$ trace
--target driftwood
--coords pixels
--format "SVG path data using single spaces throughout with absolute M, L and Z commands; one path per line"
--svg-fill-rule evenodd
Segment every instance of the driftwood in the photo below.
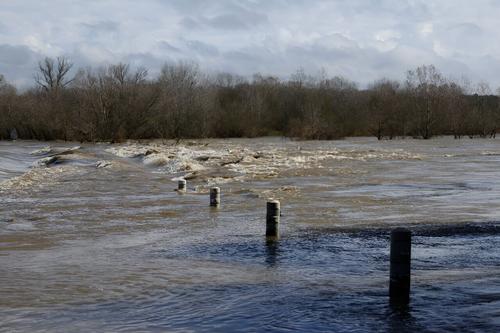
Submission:
M 195 160 L 199 161 L 204 162 L 208 161 L 210 158 L 210 156 L 198 156 L 200 157 L 196 157 Z
M 221 164 L 219 165 L 224 166 L 232 164 L 237 164 L 241 162 L 242 160 L 243 162 L 243 157 L 241 157 L 235 160 L 227 161 L 221 163 Z

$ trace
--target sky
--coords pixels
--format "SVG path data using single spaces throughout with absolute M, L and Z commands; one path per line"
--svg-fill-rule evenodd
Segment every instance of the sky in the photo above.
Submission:
M 194 61 L 206 72 L 229 72 L 250 77 L 254 72 L 286 79 L 300 68 L 313 75 L 323 70 L 330 76 L 344 76 L 357 82 L 362 86 L 381 78 L 404 80 L 407 70 L 426 64 L 433 64 L 447 76 L 457 79 L 466 76 L 475 82 L 486 81 L 495 89 L 500 86 L 500 1 L 490 0 L 213 0 L 0 0 L 0 73 L 17 86 L 24 87 L 32 85 L 37 62 L 44 57 L 67 56 L 77 67 L 100 66 L 121 62 L 148 68 L 153 77 L 165 62 Z

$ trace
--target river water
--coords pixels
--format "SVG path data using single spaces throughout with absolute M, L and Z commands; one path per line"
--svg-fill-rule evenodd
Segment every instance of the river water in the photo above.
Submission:
M 277 138 L 216 140 L 85 145 L 74 143 L 21 141 L 0 143 L 0 332 L 289 332 L 436 332 L 440 331 L 495 332 L 500 331 L 500 142 L 496 140 L 455 140 L 446 137 L 426 141 L 418 140 L 377 141 L 368 137 L 336 141 L 294 141 Z M 392 309 L 388 303 L 389 230 L 401 225 L 413 230 L 411 305 L 406 309 Z M 265 208 L 267 199 L 280 199 L 282 210 L 279 242 L 268 243 L 265 239 Z M 221 186 L 222 204 L 218 209 L 210 208 L 208 194 L 210 186 Z M 188 178 L 188 192 L 175 192 L 178 178 Z

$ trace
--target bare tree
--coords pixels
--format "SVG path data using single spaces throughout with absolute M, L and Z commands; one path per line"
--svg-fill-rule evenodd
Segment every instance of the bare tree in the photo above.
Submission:
M 127 64 L 120 63 L 96 69 L 80 70 L 73 78 L 72 71 L 73 65 L 65 58 L 46 58 L 38 64 L 34 88 L 18 93 L 0 74 L 0 138 L 8 138 L 11 130 L 16 127 L 21 137 L 38 139 L 99 140 L 119 141 L 123 139 L 209 137 L 248 137 L 270 135 L 281 135 L 312 139 L 329 139 L 363 135 L 376 135 L 379 139 L 410 135 L 426 139 L 439 135 L 494 137 L 500 124 L 500 98 L 484 83 L 472 89 L 471 84 L 447 80 L 434 66 L 422 66 L 408 72 L 406 83 L 387 80 L 377 81 L 367 89 L 359 89 L 355 83 L 343 77 L 328 77 L 324 70 L 313 76 L 300 69 L 287 80 L 256 74 L 252 80 L 233 74 L 204 75 L 194 63 L 166 64 L 157 78 L 148 79 L 148 71 L 142 68 L 133 69 Z
M 198 87 L 200 80 L 200 73 L 197 65 L 193 63 L 180 62 L 176 64 L 165 64 L 161 71 L 158 81 L 161 91 L 161 95 L 159 103 L 160 112 L 159 127 L 163 137 L 172 137 L 178 140 L 194 135 L 202 124 L 200 124 L 201 117 L 195 113 L 199 107 L 198 100 L 199 96 L 198 91 Z
M 74 78 L 69 78 L 69 73 L 73 66 L 73 65 L 67 58 L 63 57 L 59 57 L 55 60 L 51 58 L 47 57 L 43 61 L 38 62 L 38 71 L 35 75 L 35 80 L 36 84 L 46 92 L 51 93 L 58 93 L 61 89 L 66 88 L 72 81 L 73 83 Z
M 379 140 L 386 136 L 391 139 L 395 136 L 397 131 L 399 110 L 400 106 L 398 92 L 400 86 L 399 82 L 393 81 L 386 79 L 378 80 L 370 87 L 371 93 L 369 103 L 371 131 L 377 138 Z
M 407 88 L 413 98 L 413 103 L 416 119 L 415 129 L 416 133 L 424 139 L 428 139 L 433 136 L 440 108 L 441 101 L 442 103 L 441 86 L 446 82 L 441 74 L 432 64 L 428 66 L 421 66 L 414 70 L 408 71 L 407 76 Z
M 15 105 L 16 93 L 16 89 L 10 84 L 6 80 L 2 74 L 0 74 L 0 139 L 7 138 L 13 139 L 17 137 L 17 131 L 15 128 L 15 121 L 13 111 Z
M 485 82 L 479 82 L 475 88 L 474 93 L 471 97 L 471 109 L 469 113 L 469 117 L 470 131 L 469 136 L 472 138 L 475 134 L 482 138 L 488 137 L 495 137 L 499 120 L 497 105 L 498 107 L 497 97 L 493 95 L 489 84 Z
M 466 87 L 462 86 L 456 82 L 450 81 L 443 87 L 445 98 L 444 105 L 442 106 L 446 123 L 442 125 L 449 127 L 450 134 L 453 134 L 455 139 L 461 139 L 462 136 L 466 134 L 467 130 L 468 103 L 465 97 L 465 93 Z

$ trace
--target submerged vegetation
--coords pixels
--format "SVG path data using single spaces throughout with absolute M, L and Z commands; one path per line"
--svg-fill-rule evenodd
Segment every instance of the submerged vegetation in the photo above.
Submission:
M 436 135 L 452 135 L 456 137 L 494 137 L 500 125 L 500 101 L 485 82 L 474 87 L 464 79 L 461 83 L 446 78 L 433 66 L 423 66 L 408 72 L 404 82 L 383 79 L 373 83 L 366 89 L 359 89 L 355 83 L 342 77 L 329 78 L 325 75 L 309 76 L 300 70 L 285 81 L 274 77 L 257 74 L 250 80 L 231 74 L 204 75 L 194 63 L 165 64 L 158 77 L 150 78 L 146 69 L 133 70 L 126 64 L 111 65 L 97 69 L 83 69 L 70 76 L 73 65 L 65 58 L 47 59 L 39 63 L 34 86 L 27 91 L 19 92 L 0 75 L 0 139 L 7 139 L 13 136 L 25 139 L 51 140 L 106 141 L 118 142 L 126 139 L 230 137 L 251 137 L 269 135 L 281 135 L 306 139 L 332 139 L 352 136 L 373 135 L 379 139 L 411 136 L 426 139 Z

